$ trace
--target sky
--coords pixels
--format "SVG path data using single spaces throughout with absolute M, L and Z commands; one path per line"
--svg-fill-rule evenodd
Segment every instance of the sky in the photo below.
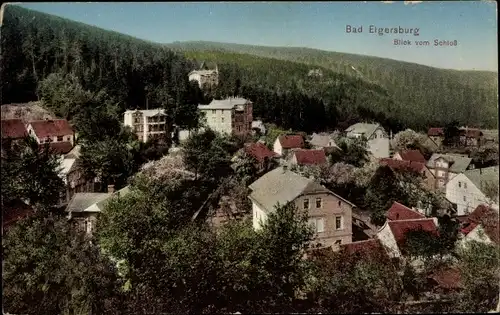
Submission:
M 496 2 L 476 1 L 431 2 L 423 1 L 382 1 L 360 2 L 207 2 L 121 3 L 117 2 L 101 3 L 24 3 L 24 7 L 48 13 L 123 33 L 139 38 L 161 43 L 201 40 L 256 45 L 302 47 L 375 56 L 417 63 L 436 67 L 463 70 L 483 70 L 498 71 L 497 14 Z M 369 33 L 370 25 L 383 28 L 419 28 L 419 36 L 408 34 L 383 34 Z M 434 40 L 457 41 L 457 46 L 434 46 Z M 347 24 L 358 29 L 362 25 L 362 33 L 346 33 Z M 394 39 L 410 41 L 411 45 L 394 45 Z M 430 46 L 415 46 L 417 41 L 429 41 Z

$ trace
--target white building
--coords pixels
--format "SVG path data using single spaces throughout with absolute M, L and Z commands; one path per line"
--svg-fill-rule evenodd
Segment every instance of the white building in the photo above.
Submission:
M 494 208 L 498 208 L 498 195 L 495 201 L 487 197 L 487 189 L 491 189 L 495 187 L 495 183 L 498 184 L 499 172 L 499 166 L 488 167 L 488 168 L 468 170 L 451 178 L 446 185 L 446 198 L 457 205 L 457 215 L 466 215 L 470 213 L 481 204 L 490 204 Z
M 40 120 L 30 121 L 27 125 L 27 131 L 30 136 L 34 137 L 39 144 L 46 143 L 60 143 L 65 142 L 69 144 L 69 149 L 71 149 L 74 143 L 74 131 L 66 119 L 59 119 L 53 120 L 47 119 L 45 120 Z
M 232 97 L 222 100 L 213 100 L 209 105 L 199 105 L 198 108 L 202 113 L 206 120 L 206 125 L 211 129 L 218 132 L 228 134 L 246 134 L 250 133 L 252 129 L 253 114 L 253 106 L 252 102 L 246 99 L 237 97 L 237 98 Z
M 151 138 L 155 136 L 161 135 L 166 133 L 166 120 L 165 109 L 159 109 L 143 110 L 127 110 L 124 114 L 124 125 L 131 127 L 132 130 L 137 136 L 140 141 L 145 142 Z
M 217 65 L 215 69 L 216 70 L 195 70 L 191 71 L 188 75 L 189 79 L 189 81 L 197 81 L 201 89 L 205 86 L 214 86 L 218 85 L 218 77 L 219 75 Z
M 372 123 L 356 123 L 346 129 L 347 137 L 352 138 L 356 138 L 365 137 L 368 141 L 367 140 L 368 147 L 368 151 L 376 158 L 388 158 L 390 154 L 390 140 L 388 134 L 380 124 Z
M 305 145 L 303 137 L 300 135 L 281 135 L 276 138 L 276 139 L 273 145 L 273 151 L 277 154 L 282 157 L 285 157 L 290 150 L 295 149 L 299 149 L 304 148 Z

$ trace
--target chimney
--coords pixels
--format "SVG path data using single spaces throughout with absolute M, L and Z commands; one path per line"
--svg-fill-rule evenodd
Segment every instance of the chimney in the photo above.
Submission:
M 114 190 L 114 185 L 110 184 L 112 185 L 108 185 L 108 193 L 114 193 L 115 189 Z

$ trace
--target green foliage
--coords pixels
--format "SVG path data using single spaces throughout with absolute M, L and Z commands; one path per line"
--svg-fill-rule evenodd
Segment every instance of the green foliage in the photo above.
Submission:
M 473 148 L 473 149 L 470 155 L 476 168 L 481 168 L 498 165 L 499 163 L 499 148 L 497 144 L 487 144 L 481 146 L 478 148 Z
M 193 132 L 183 144 L 183 158 L 187 169 L 193 172 L 198 176 L 205 179 L 214 179 L 216 180 L 224 178 L 232 172 L 231 163 L 232 154 L 238 149 L 234 143 L 228 137 L 219 134 L 210 129 L 200 132 Z
M 126 184 L 128 177 L 137 171 L 138 166 L 134 161 L 134 154 L 129 145 L 118 140 L 107 138 L 107 139 L 92 143 L 88 142 L 84 142 L 81 147 L 81 164 L 88 178 L 97 178 L 105 185 L 113 184 L 118 188 L 122 187 Z
M 370 84 L 373 88 L 348 94 L 351 100 L 364 101 L 377 112 L 383 111 L 387 116 L 395 117 L 410 128 L 423 131 L 431 125 L 440 126 L 457 119 L 461 125 L 496 126 L 498 96 L 497 95 L 498 76 L 495 72 L 475 71 L 461 71 L 441 69 L 383 58 L 333 52 L 307 48 L 285 47 L 272 47 L 206 42 L 171 43 L 169 46 L 196 56 L 197 59 L 212 60 L 223 55 L 245 63 L 245 67 L 257 67 L 269 59 L 268 72 L 280 73 L 299 64 L 303 67 L 300 78 L 304 82 L 310 81 L 317 84 L 328 80 L 329 69 L 348 78 L 358 79 L 360 86 Z M 385 91 L 390 97 L 389 102 L 370 101 L 367 97 L 380 98 L 379 90 Z M 322 79 L 306 77 L 310 69 L 320 69 L 323 74 Z M 344 88 L 353 89 L 347 83 Z M 299 76 L 289 76 L 294 79 Z
M 233 166 L 235 173 L 244 185 L 248 185 L 256 179 L 258 171 L 256 165 L 257 161 L 253 156 L 243 153 L 240 157 L 239 156 Z
M 486 313 L 496 308 L 498 302 L 500 286 L 500 272 L 498 263 L 500 251 L 497 246 L 474 241 L 471 241 L 464 247 L 459 250 L 461 278 L 464 289 L 459 295 L 458 304 L 459 311 L 464 312 L 479 312 Z
M 31 137 L 27 137 L 20 142 L 12 143 L 12 147 L 6 146 L 2 146 L 2 161 L 1 174 L 2 202 L 6 203 L 12 200 L 17 199 L 26 200 L 37 209 L 47 209 L 53 206 L 57 206 L 60 197 L 64 190 L 64 184 L 62 179 L 59 175 L 60 169 L 60 159 L 51 153 L 48 143 L 40 148 L 35 139 Z
M 335 150 L 330 154 L 332 163 L 337 163 L 341 162 L 352 165 L 356 167 L 361 167 L 369 161 L 369 156 L 367 140 L 363 137 L 354 139 L 343 138 L 338 141 L 337 146 L 342 150 Z
M 395 268 L 386 255 L 371 252 L 367 255 L 354 254 L 343 251 L 331 255 L 314 258 L 315 268 L 315 280 L 311 290 L 316 312 L 339 313 L 352 313 L 394 312 L 402 292 L 402 284 Z
M 403 246 L 404 252 L 408 255 L 415 258 L 429 258 L 436 255 L 442 251 L 441 244 L 439 236 L 432 232 L 426 231 L 420 229 L 418 230 L 414 230 L 406 231 L 405 236 L 405 243 Z
M 65 218 L 43 217 L 39 215 L 36 217 L 22 220 L 4 235 L 3 244 L 3 295 L 4 309 L 10 313 L 25 314 L 76 314 L 103 313 L 109 311 L 117 312 L 119 306 L 118 301 L 120 294 L 118 290 L 120 283 L 117 277 L 112 263 L 105 258 L 100 256 L 99 249 L 73 230 Z

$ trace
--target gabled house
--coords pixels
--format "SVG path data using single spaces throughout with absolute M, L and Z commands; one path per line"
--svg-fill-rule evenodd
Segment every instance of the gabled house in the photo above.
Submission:
M 444 189 L 445 185 L 450 180 L 457 175 L 474 168 L 472 161 L 472 159 L 466 156 L 457 154 L 441 154 L 435 153 L 430 158 L 426 165 L 436 179 L 436 183 L 435 187 L 438 189 Z
M 325 152 L 323 149 L 298 149 L 291 152 L 291 157 L 289 161 L 291 165 L 298 165 L 302 166 L 307 165 L 323 165 L 327 163 L 327 160 Z
M 489 204 L 498 209 L 498 195 L 496 200 L 492 200 L 487 196 L 492 193 L 491 190 L 496 188 L 495 184 L 498 184 L 499 176 L 499 165 L 490 167 L 478 169 L 468 170 L 454 177 L 446 184 L 445 189 L 446 196 L 448 200 L 457 205 L 457 215 L 466 215 L 482 204 Z
M 486 205 L 479 205 L 467 218 L 461 227 L 460 232 L 462 236 L 460 243 L 463 247 L 467 242 L 472 240 L 489 244 L 493 244 L 500 245 L 499 215 L 498 211 Z
M 380 160 L 380 165 L 384 165 L 390 167 L 394 171 L 408 171 L 413 172 L 420 175 L 424 182 L 425 186 L 432 190 L 435 189 L 436 182 L 435 177 L 431 171 L 427 168 L 426 164 L 418 162 L 403 160 L 385 158 Z
M 189 72 L 188 77 L 189 81 L 196 81 L 199 85 L 200 88 L 204 88 L 206 86 L 214 86 L 218 85 L 219 75 L 217 64 L 215 68 L 216 69 L 205 69 L 205 65 L 203 62 L 200 67 L 200 69 Z
M 278 204 L 282 206 L 293 202 L 299 210 L 307 211 L 309 218 L 309 222 L 313 227 L 315 234 L 313 242 L 320 246 L 329 246 L 345 244 L 352 242 L 352 210 L 355 205 L 334 193 L 312 179 L 306 178 L 295 173 L 289 170 L 284 166 L 275 169 L 267 173 L 252 183 L 249 187 L 252 191 L 249 197 L 252 202 L 253 225 L 255 230 L 259 230 L 266 221 L 269 214 L 273 212 Z
M 403 150 L 405 151 L 400 151 L 395 153 L 392 159 L 412 162 L 423 163 L 425 164 L 427 162 L 425 158 L 419 150 Z
M 474 146 L 476 147 L 482 144 L 484 138 L 484 134 L 483 133 L 480 129 L 474 128 L 465 127 L 461 127 L 459 130 L 460 139 L 460 143 L 465 146 Z
M 280 156 L 286 156 L 289 150 L 294 149 L 301 149 L 305 147 L 304 138 L 300 135 L 281 135 L 279 136 L 278 136 L 273 145 L 273 151 L 279 155 Z
M 347 137 L 352 138 L 358 138 L 363 137 L 368 140 L 368 149 L 371 154 L 376 158 L 385 158 L 389 157 L 390 153 L 390 141 L 389 137 L 387 133 L 381 125 L 377 123 L 356 123 L 346 129 L 346 133 Z
M 91 235 L 95 227 L 98 215 L 105 207 L 110 198 L 114 196 L 123 196 L 129 193 L 130 190 L 129 185 L 115 192 L 113 187 L 111 184 L 107 193 L 78 193 L 74 194 L 67 206 L 65 211 L 68 213 L 68 218 L 74 222 L 77 229 L 81 229 L 88 234 Z
M 316 134 L 318 133 L 314 133 L 309 141 L 310 146 L 315 149 L 322 149 L 326 151 L 326 152 L 334 150 L 339 148 L 335 142 L 332 135 L 324 133 Z
M 463 288 L 460 270 L 455 267 L 439 266 L 427 274 L 427 286 L 429 291 L 440 296 L 449 296 L 449 294 L 457 292 Z
M 386 214 L 387 219 L 390 221 L 405 220 L 409 220 L 422 219 L 426 218 L 424 215 L 414 210 L 407 207 L 400 203 L 396 202 L 394 202 L 392 206 L 389 209 Z
M 444 128 L 436 127 L 431 127 L 430 129 L 429 127 L 427 134 L 430 139 L 435 143 L 436 143 L 438 147 L 441 147 L 443 143 L 444 139 Z
M 50 120 L 42 120 L 30 121 L 27 126 L 27 131 L 29 135 L 34 137 L 39 144 L 48 143 L 69 143 L 72 149 L 74 142 L 74 131 L 66 119 L 60 119 Z
M 388 220 L 381 229 L 380 228 L 376 236 L 384 246 L 388 249 L 388 253 L 391 258 L 399 258 L 403 257 L 404 248 L 406 240 L 406 236 L 409 231 L 415 231 L 420 230 L 438 234 L 437 219 L 435 218 L 426 218 L 422 219 L 397 220 L 395 221 Z
M 27 136 L 27 132 L 26 127 L 21 119 L 1 119 L 1 130 L 2 146 L 9 145 L 13 142 L 19 141 Z

